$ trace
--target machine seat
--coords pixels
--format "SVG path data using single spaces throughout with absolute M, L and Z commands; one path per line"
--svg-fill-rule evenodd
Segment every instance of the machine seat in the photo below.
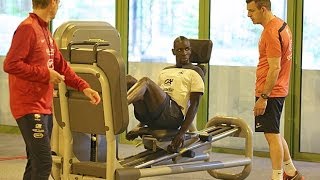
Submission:
M 142 137 L 145 136 L 150 136 L 160 142 L 167 141 L 171 141 L 175 136 L 178 132 L 180 130 L 176 129 L 151 129 L 147 127 L 143 127 L 139 129 L 140 130 L 136 132 L 138 136 Z M 185 135 L 185 139 L 190 139 L 193 133 L 186 133 Z
M 155 138 L 159 141 L 171 140 L 178 132 L 178 129 L 153 129 L 146 127 L 142 127 L 136 132 L 138 136 L 142 137 L 143 136 L 150 135 L 154 138 Z

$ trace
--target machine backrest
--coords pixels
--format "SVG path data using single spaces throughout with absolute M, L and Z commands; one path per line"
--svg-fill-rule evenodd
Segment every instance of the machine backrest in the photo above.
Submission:
M 110 49 L 104 49 L 106 50 L 98 49 L 96 52 L 91 49 L 70 49 L 62 48 L 61 51 L 66 60 L 73 64 L 87 64 L 91 65 L 94 63 L 101 69 L 106 76 L 109 85 L 110 99 L 106 99 L 111 102 L 112 119 L 107 120 L 113 122 L 114 135 L 119 134 L 125 131 L 129 122 L 126 87 L 125 70 L 125 65 L 122 58 L 117 51 Z M 105 134 L 105 132 L 110 127 L 106 127 L 105 123 L 103 105 L 102 101 L 98 106 L 91 105 L 87 98 L 86 98 L 82 92 L 79 92 L 71 88 L 68 88 L 68 101 L 69 111 L 70 127 L 72 131 L 96 134 Z M 101 85 L 98 78 L 99 78 L 100 74 L 76 73 L 82 78 L 88 82 L 92 88 L 101 94 L 102 90 Z M 55 113 L 57 120 L 61 118 L 59 106 L 59 102 L 56 98 L 55 102 Z
M 211 57 L 212 47 L 212 41 L 208 39 L 190 39 L 191 51 L 192 49 L 190 60 L 192 63 L 196 63 L 198 67 L 199 67 L 202 69 L 204 76 L 206 73 L 206 67 L 203 65 L 209 63 Z
M 203 39 L 189 39 L 192 50 L 191 56 L 190 59 L 192 63 L 203 64 L 205 64 L 209 63 L 211 56 L 212 46 L 212 42 L 211 40 Z

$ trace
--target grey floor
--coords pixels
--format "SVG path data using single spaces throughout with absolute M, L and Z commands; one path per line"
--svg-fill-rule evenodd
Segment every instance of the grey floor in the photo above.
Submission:
M 25 158 L 24 143 L 20 135 L 8 134 L 0 134 L 0 180 L 21 180 L 24 168 L 26 162 Z M 253 162 L 253 168 L 247 180 L 266 180 L 270 179 L 271 165 L 270 161 L 266 158 L 254 157 Z M 189 179 L 196 180 L 205 180 L 214 179 L 207 172 L 203 171 L 201 172 L 187 173 L 183 174 L 179 174 L 148 178 L 141 178 L 147 180 L 185 180 Z M 320 180 L 320 163 L 313 163 L 307 162 L 295 161 L 296 167 L 302 172 L 305 177 L 305 180 Z M 129 145 L 120 145 L 119 151 L 120 155 L 124 155 L 134 153 L 140 151 L 135 146 Z M 213 153 L 212 157 L 218 160 L 221 159 L 231 159 L 239 156 L 235 155 L 217 153 Z M 233 168 L 231 169 L 226 169 L 226 171 L 237 171 L 238 169 Z

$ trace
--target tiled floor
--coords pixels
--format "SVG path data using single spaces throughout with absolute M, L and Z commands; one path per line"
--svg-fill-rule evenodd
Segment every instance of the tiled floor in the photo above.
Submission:
M 25 147 L 24 143 L 20 135 L 8 134 L 0 134 L 0 180 L 21 180 L 26 160 L 24 159 L 25 155 L 24 149 Z M 271 165 L 269 159 L 266 158 L 254 157 L 253 162 L 253 168 L 247 180 L 266 180 L 270 179 Z M 204 171 L 200 172 L 162 176 L 160 177 L 142 178 L 142 179 L 147 180 L 185 180 L 189 179 L 196 180 L 205 180 L 214 179 L 207 172 Z M 304 175 L 306 180 L 320 180 L 320 163 L 315 163 L 295 161 L 297 167 Z M 120 156 L 130 154 L 133 152 L 138 152 L 140 150 L 131 145 L 120 145 Z M 231 159 L 238 156 L 234 155 L 216 153 L 212 156 L 217 159 Z

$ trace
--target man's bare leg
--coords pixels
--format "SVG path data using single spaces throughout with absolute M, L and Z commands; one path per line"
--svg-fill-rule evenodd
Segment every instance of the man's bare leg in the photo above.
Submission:
M 265 137 L 269 145 L 270 157 L 272 164 L 273 173 L 274 172 L 282 172 L 282 167 L 284 156 L 284 150 L 282 142 L 282 138 L 280 134 L 269 133 L 265 133 Z M 282 174 L 281 175 L 282 177 Z
M 286 141 L 281 135 L 282 144 L 284 153 L 284 157 L 283 160 L 286 161 L 291 160 L 291 158 L 288 146 Z
M 138 80 L 133 77 L 130 75 L 126 75 L 127 88 L 127 92 Z
M 136 102 L 143 101 L 145 105 L 148 109 L 148 112 L 152 112 L 156 111 L 166 98 L 166 93 L 155 83 L 150 79 L 146 77 L 144 77 L 136 82 L 129 90 L 127 93 L 128 105 Z
M 285 171 L 286 175 L 291 176 L 295 176 L 297 172 L 297 170 L 292 161 L 292 160 L 288 146 L 286 141 L 282 136 L 282 142 L 284 154 L 283 165 L 284 173 Z
M 134 106 L 135 111 L 140 114 L 143 114 L 151 112 L 155 112 L 162 104 L 167 96 L 165 92 L 163 92 L 161 88 L 151 80 L 150 79 L 145 77 L 136 82 L 128 91 L 127 93 L 128 105 L 132 103 Z M 141 127 L 143 127 L 143 124 L 139 123 L 136 127 L 129 131 L 126 136 L 126 139 L 131 140 L 132 140 L 138 137 L 138 133 Z M 126 81 L 130 80 L 128 77 Z

